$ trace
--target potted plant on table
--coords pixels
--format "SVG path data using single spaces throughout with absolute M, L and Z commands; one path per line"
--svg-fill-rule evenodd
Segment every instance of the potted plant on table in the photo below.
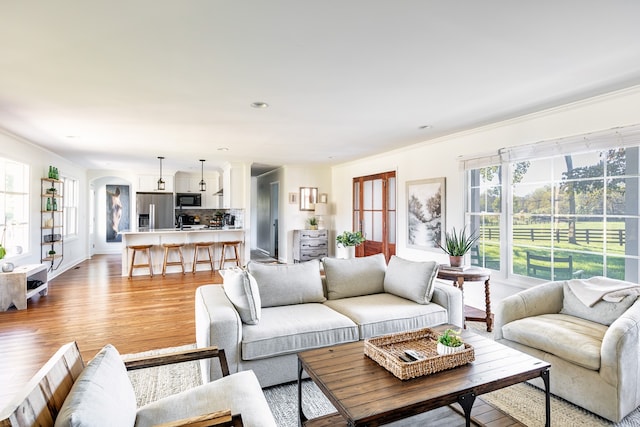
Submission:
M 464 343 L 460 336 L 460 330 L 456 331 L 452 329 L 446 329 L 443 333 L 438 336 L 437 341 L 437 346 L 436 350 L 439 355 L 444 355 L 453 354 L 461 351 L 465 349 Z
M 462 266 L 463 258 L 466 253 L 474 246 L 479 238 L 474 232 L 467 235 L 466 226 L 458 233 L 454 227 L 451 232 L 445 232 L 445 246 L 439 245 L 442 250 L 449 255 L 450 263 L 451 267 L 458 267 Z
M 336 237 L 337 246 L 338 250 L 337 257 L 340 258 L 350 259 L 355 257 L 355 247 L 363 243 L 366 240 L 360 231 L 355 232 L 345 231 Z

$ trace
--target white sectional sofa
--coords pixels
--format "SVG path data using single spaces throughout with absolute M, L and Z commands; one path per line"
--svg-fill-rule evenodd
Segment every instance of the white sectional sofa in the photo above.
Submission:
M 297 378 L 297 352 L 315 348 L 356 341 L 375 336 L 444 324 L 463 325 L 462 293 L 455 287 L 435 281 L 438 265 L 434 262 L 414 262 L 393 256 L 387 266 L 383 254 L 352 259 L 325 258 L 322 263 L 325 276 L 321 276 L 320 264 L 317 260 L 291 265 L 268 265 L 250 262 L 245 270 L 238 269 L 225 271 L 223 285 L 206 285 L 197 289 L 195 306 L 196 318 L 196 339 L 199 347 L 215 345 L 225 350 L 230 372 L 253 370 L 262 387 L 293 381 Z M 201 361 L 203 380 L 207 382 L 221 377 L 219 367 L 207 361 Z

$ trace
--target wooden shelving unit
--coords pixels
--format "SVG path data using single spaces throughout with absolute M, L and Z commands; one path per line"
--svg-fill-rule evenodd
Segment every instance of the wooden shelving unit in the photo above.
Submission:
M 49 264 L 49 271 L 57 269 L 62 262 L 64 254 L 64 229 L 63 206 L 64 190 L 63 181 L 51 178 L 41 178 L 41 262 Z

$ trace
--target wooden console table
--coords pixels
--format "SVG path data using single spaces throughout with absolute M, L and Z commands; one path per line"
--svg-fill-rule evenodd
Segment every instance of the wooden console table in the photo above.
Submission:
M 466 305 L 463 309 L 465 313 L 465 320 L 485 322 L 487 326 L 487 331 L 492 333 L 493 319 L 493 315 L 491 311 L 490 284 L 490 271 L 486 269 L 477 267 L 472 267 L 462 271 L 449 269 L 444 266 L 440 266 L 437 277 L 440 279 L 453 281 L 453 285 L 457 287 L 464 293 L 463 286 L 465 282 L 484 282 L 485 288 L 485 297 L 486 311 L 482 311 L 471 307 L 467 308 Z
M 47 295 L 48 291 L 48 281 L 47 270 L 48 268 L 46 264 L 32 264 L 17 267 L 11 272 L 0 272 L 0 311 L 7 311 L 12 304 L 19 310 L 27 309 L 27 300 L 37 294 L 43 295 Z M 41 282 L 38 286 L 32 289 L 28 289 L 28 282 L 33 280 Z

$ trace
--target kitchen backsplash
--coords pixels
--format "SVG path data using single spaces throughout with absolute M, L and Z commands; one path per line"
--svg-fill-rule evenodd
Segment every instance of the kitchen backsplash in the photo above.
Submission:
M 180 209 L 175 209 L 175 215 L 183 214 L 194 217 L 194 223 L 205 225 L 210 224 L 217 214 L 229 214 L 235 217 L 234 227 L 240 228 L 244 228 L 244 209 L 200 209 L 202 208 L 195 209 L 184 208 Z

